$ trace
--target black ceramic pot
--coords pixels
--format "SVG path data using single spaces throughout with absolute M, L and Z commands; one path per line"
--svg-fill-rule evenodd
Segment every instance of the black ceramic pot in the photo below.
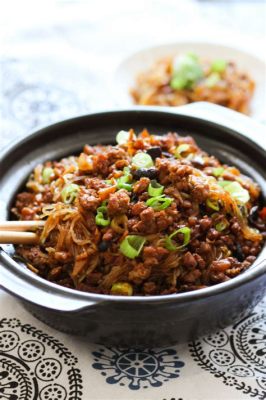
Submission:
M 89 341 L 113 345 L 137 345 L 160 346 L 187 340 L 233 323 L 250 313 L 253 308 L 262 298 L 266 291 L 266 249 L 263 250 L 253 265 L 244 273 L 228 282 L 194 292 L 172 295 L 129 298 L 85 293 L 61 287 L 40 278 L 11 258 L 14 250 L 12 246 L 2 246 L 0 253 L 0 283 L 2 287 L 22 301 L 26 308 L 38 318 L 57 329 L 71 333 L 86 335 Z M 254 123 L 248 118 L 220 107 L 210 106 L 210 114 L 206 117 L 209 107 L 203 105 L 180 108 L 177 114 L 172 108 L 167 111 L 157 108 L 137 108 L 129 110 L 98 113 L 61 122 L 40 130 L 25 138 L 14 143 L 1 154 L 2 162 L 0 176 L 0 195 L 2 207 L 1 219 L 8 219 L 14 196 L 36 164 L 48 159 L 55 159 L 79 151 L 85 143 L 112 143 L 118 130 L 133 128 L 137 131 L 146 128 L 155 133 L 165 133 L 169 131 L 176 131 L 182 134 L 191 134 L 203 149 L 216 156 L 224 162 L 235 165 L 258 182 L 263 189 L 263 195 L 265 201 L 265 174 L 266 156 L 262 147 L 241 134 L 246 131 L 259 136 L 260 125 Z M 225 121 L 222 125 L 209 121 L 216 118 Z M 230 129 L 227 124 L 241 127 L 238 131 Z M 204 118 L 186 115 L 200 113 Z

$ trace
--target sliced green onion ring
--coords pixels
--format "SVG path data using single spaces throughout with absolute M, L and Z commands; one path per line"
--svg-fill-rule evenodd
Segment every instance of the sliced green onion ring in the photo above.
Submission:
M 170 251 L 174 251 L 179 250 L 185 247 L 186 247 L 190 240 L 191 233 L 191 229 L 187 227 L 182 227 L 175 231 L 170 235 L 166 237 L 165 242 L 165 247 Z M 183 244 L 179 246 L 177 246 L 173 243 L 172 238 L 178 234 L 181 233 L 183 234 Z
M 225 60 L 221 59 L 217 59 L 213 61 L 211 65 L 211 70 L 214 72 L 220 73 L 224 72 L 225 68 L 226 70 L 227 62 Z
M 138 168 L 149 168 L 153 166 L 154 166 L 153 160 L 149 154 L 142 152 L 138 152 L 132 159 L 132 163 Z
M 131 296 L 133 293 L 133 288 L 131 284 L 126 282 L 117 282 L 113 284 L 111 288 L 111 294 L 116 295 L 122 295 Z
M 219 186 L 220 186 L 231 195 L 231 197 L 241 204 L 245 204 L 246 203 L 250 200 L 250 196 L 248 190 L 244 189 L 237 181 L 230 181 L 224 180 L 222 181 L 218 181 Z
M 216 211 L 219 211 L 220 207 L 219 208 L 219 204 L 217 200 L 207 199 L 206 204 L 208 207 Z
M 215 86 L 221 79 L 220 74 L 217 72 L 213 72 L 206 78 L 205 83 L 205 85 L 209 88 L 211 88 Z
M 117 187 L 120 189 L 124 189 L 128 191 L 132 191 L 133 189 L 132 184 L 128 182 L 132 181 L 131 180 L 131 176 L 129 175 L 125 175 L 117 179 Z
M 218 177 L 222 175 L 225 170 L 223 167 L 217 167 L 213 169 L 213 175 L 216 177 Z
M 42 180 L 44 184 L 46 184 L 50 183 L 50 180 L 51 178 L 54 174 L 54 172 L 52 168 L 50 167 L 45 167 L 42 172 Z
M 107 214 L 108 213 L 107 208 L 107 201 L 104 201 L 101 206 L 97 208 L 96 212 L 97 212 L 95 219 L 95 223 L 100 226 L 108 226 L 110 223 L 111 222 L 110 219 Z
M 153 197 L 149 199 L 146 201 L 146 205 L 151 207 L 156 211 L 160 211 L 165 209 L 170 206 L 170 205 L 173 201 L 173 199 L 166 197 L 164 196 L 166 195 L 162 195 L 154 197 Z
M 130 134 L 130 133 L 131 132 L 122 130 L 118 132 L 116 136 L 116 140 L 119 145 L 122 145 L 128 142 Z
M 156 180 L 152 180 L 149 185 L 148 188 L 148 192 L 149 196 L 154 197 L 160 196 L 163 192 L 164 190 L 164 186 L 160 185 Z
M 72 184 L 67 185 L 61 192 L 61 197 L 63 201 L 65 204 L 69 204 L 73 202 L 77 196 L 78 193 L 80 188 L 79 185 L 71 183 Z
M 181 154 L 184 152 L 188 151 L 190 147 L 188 144 L 182 144 L 178 146 L 175 151 L 175 157 L 177 158 L 181 158 Z
M 219 222 L 215 225 L 215 229 L 219 232 L 221 232 L 226 229 L 229 225 L 228 221 L 225 219 L 223 219 L 223 220 Z
M 119 248 L 122 254 L 131 259 L 133 259 L 139 256 L 146 241 L 146 238 L 136 235 L 129 235 L 125 237 L 125 238 L 121 243 Z

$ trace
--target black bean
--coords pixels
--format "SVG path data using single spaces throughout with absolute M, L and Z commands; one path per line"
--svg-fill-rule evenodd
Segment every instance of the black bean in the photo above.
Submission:
M 107 250 L 111 243 L 110 241 L 103 240 L 103 241 L 99 243 L 98 248 L 99 251 L 102 252 L 106 251 Z
M 161 157 L 162 153 L 162 151 L 160 147 L 158 146 L 154 146 L 156 147 L 152 147 L 145 151 L 153 158 L 151 159 L 156 159 L 157 157 Z
M 245 255 L 243 253 L 241 245 L 238 242 L 236 245 L 236 248 L 234 252 L 234 257 L 235 257 L 239 260 L 237 261 L 243 262 L 245 259 Z
M 140 179 L 142 177 L 148 177 L 150 179 L 156 179 L 158 172 L 159 171 L 155 168 L 140 168 L 140 169 L 133 171 L 132 172 L 133 177 L 136 179 Z
M 138 195 L 135 193 L 134 192 L 131 196 L 131 202 L 134 203 L 138 202 Z

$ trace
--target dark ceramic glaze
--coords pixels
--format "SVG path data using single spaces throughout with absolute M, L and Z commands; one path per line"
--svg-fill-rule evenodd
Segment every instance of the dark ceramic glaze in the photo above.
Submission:
M 132 345 L 159 346 L 173 344 L 179 341 L 189 340 L 233 323 L 246 316 L 263 297 L 266 292 L 266 252 L 265 248 L 248 271 L 228 282 L 194 292 L 173 295 L 129 298 L 93 294 L 80 292 L 58 286 L 40 278 L 11 258 L 14 250 L 12 246 L 4 246 L 0 252 L 1 274 L 1 284 L 4 289 L 20 299 L 28 310 L 38 318 L 57 329 L 66 332 L 87 336 L 89 341 L 112 345 Z M 64 121 L 43 129 L 12 145 L 2 153 L 2 163 L 0 171 L 0 190 L 2 209 L 0 219 L 8 219 L 10 207 L 16 193 L 21 187 L 36 164 L 49 159 L 58 159 L 65 155 L 72 154 L 79 151 L 84 144 L 113 143 L 118 130 L 134 128 L 137 132 L 146 127 L 150 132 L 158 134 L 170 131 L 176 131 L 182 134 L 191 134 L 202 148 L 227 163 L 235 165 L 258 182 L 263 189 L 264 201 L 266 196 L 264 167 L 266 163 L 265 152 L 257 145 L 240 134 L 225 127 L 196 118 L 155 110 L 130 110 L 99 113 Z

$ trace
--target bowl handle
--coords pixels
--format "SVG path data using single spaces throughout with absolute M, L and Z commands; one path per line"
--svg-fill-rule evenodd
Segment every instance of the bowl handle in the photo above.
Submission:
M 70 291 L 70 290 L 51 283 L 47 284 L 45 280 L 37 276 L 27 269 L 19 266 L 4 250 L 0 248 L 0 288 L 2 288 L 9 293 L 21 299 L 43 307 L 59 311 L 72 312 L 77 312 L 91 307 L 100 303 L 99 301 L 95 302 L 84 298 L 86 294 Z
M 214 104 L 206 102 L 197 102 L 186 105 L 177 107 L 162 107 L 168 112 L 173 112 L 177 114 L 186 115 L 196 117 L 216 123 L 222 125 L 224 125 L 240 133 L 248 138 L 253 141 L 265 150 L 266 148 L 266 128 L 264 125 L 249 117 L 236 111 Z

